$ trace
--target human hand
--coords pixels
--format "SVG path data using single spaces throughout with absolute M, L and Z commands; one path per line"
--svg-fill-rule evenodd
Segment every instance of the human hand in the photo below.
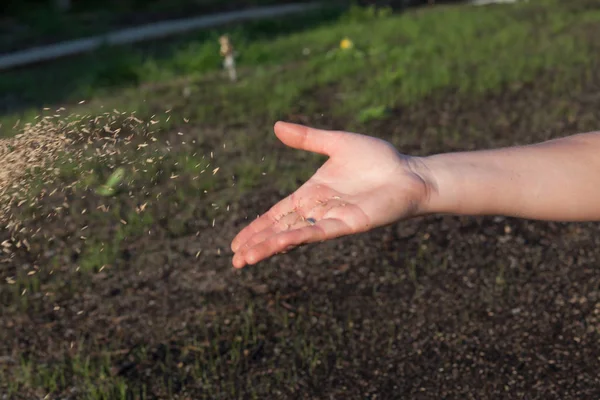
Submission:
M 325 131 L 294 124 L 280 122 L 275 125 L 275 134 L 285 144 L 294 148 L 326 155 L 330 157 L 306 183 L 247 226 L 234 239 L 231 246 L 234 253 L 233 262 L 234 267 L 241 268 L 248 264 L 254 264 L 271 256 L 298 246 L 362 232 L 422 213 L 430 191 L 430 184 L 413 168 L 419 163 L 419 159 L 400 154 L 390 143 L 374 137 L 339 131 Z

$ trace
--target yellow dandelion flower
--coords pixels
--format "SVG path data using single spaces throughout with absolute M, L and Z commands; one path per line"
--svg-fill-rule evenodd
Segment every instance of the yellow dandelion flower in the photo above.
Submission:
M 344 50 L 349 49 L 353 47 L 353 43 L 350 39 L 346 38 L 344 38 L 340 43 L 340 48 Z

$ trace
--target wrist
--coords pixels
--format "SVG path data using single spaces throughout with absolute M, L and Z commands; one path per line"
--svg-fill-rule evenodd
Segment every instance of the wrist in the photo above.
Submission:
M 414 174 L 418 176 L 425 186 L 425 195 L 419 207 L 419 215 L 438 214 L 457 214 L 461 213 L 461 209 L 459 197 L 461 190 L 461 174 L 457 173 L 457 168 L 456 164 L 452 159 L 452 154 L 441 154 L 432 156 L 420 157 L 412 157 L 409 163 L 409 167 Z

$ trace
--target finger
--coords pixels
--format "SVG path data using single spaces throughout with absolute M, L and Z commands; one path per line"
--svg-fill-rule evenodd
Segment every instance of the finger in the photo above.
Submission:
M 319 220 L 324 218 L 332 208 L 338 207 L 340 202 L 336 200 L 330 201 L 323 201 L 309 197 L 311 196 L 304 196 L 304 190 L 301 188 L 295 193 L 275 206 L 265 215 L 254 221 L 251 225 L 237 235 L 232 244 L 232 251 L 237 252 L 242 248 L 247 248 L 256 245 L 271 236 L 285 230 L 295 229 L 306 225 L 305 219 L 309 217 Z
M 234 255 L 233 264 L 237 269 L 247 264 L 254 264 L 261 260 L 270 256 L 288 249 L 295 246 L 289 243 L 306 238 L 310 235 L 321 235 L 317 230 L 309 229 L 305 227 L 287 231 L 281 231 L 275 234 L 270 234 L 266 232 L 262 232 L 255 236 Z M 250 244 L 252 242 L 256 243 Z
M 276 220 L 268 213 L 266 213 L 261 216 L 253 221 L 248 225 L 241 230 L 234 238 L 231 243 L 231 248 L 233 252 L 237 252 L 243 244 L 247 242 L 251 238 L 257 234 L 268 229 L 273 225 L 276 224 Z
M 281 226 L 281 224 L 275 224 L 253 235 L 245 242 L 240 246 L 238 248 L 236 252 L 240 252 L 248 249 L 262 242 L 270 237 L 277 235 L 286 230 L 286 226 Z
M 332 156 L 339 148 L 338 141 L 346 135 L 351 135 L 351 134 L 343 132 L 316 129 L 301 125 L 283 122 L 276 122 L 274 129 L 276 136 L 285 144 L 293 148 L 304 150 L 325 155 Z
M 249 239 L 258 233 L 273 226 L 275 224 L 283 217 L 293 211 L 295 207 L 295 194 L 288 196 L 273 206 L 264 214 L 253 221 L 239 232 L 233 240 L 231 244 L 231 248 L 233 252 L 237 252 L 241 246 L 245 244 Z
M 306 208 L 311 204 L 311 197 L 307 192 L 306 186 L 303 186 L 273 206 L 264 214 L 252 222 L 246 227 L 239 232 L 233 240 L 231 246 L 232 250 L 236 252 L 255 235 L 279 223 L 286 224 L 285 229 L 288 229 L 293 226 L 301 215 L 306 213 Z
M 234 267 L 241 268 L 248 264 L 255 264 L 260 261 L 273 255 L 281 252 L 291 247 L 295 247 L 302 244 L 306 244 L 331 239 L 349 234 L 353 231 L 343 221 L 335 219 L 324 219 L 313 225 L 289 231 L 285 231 L 270 237 L 254 246 L 235 254 L 233 261 Z

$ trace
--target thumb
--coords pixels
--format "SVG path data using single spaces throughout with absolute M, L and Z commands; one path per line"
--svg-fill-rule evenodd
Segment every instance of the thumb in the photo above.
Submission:
M 283 122 L 280 121 L 275 124 L 274 129 L 276 136 L 286 145 L 293 148 L 331 156 L 338 150 L 340 150 L 340 145 L 339 140 L 343 138 L 345 134 L 344 132 L 321 130 L 301 125 Z

